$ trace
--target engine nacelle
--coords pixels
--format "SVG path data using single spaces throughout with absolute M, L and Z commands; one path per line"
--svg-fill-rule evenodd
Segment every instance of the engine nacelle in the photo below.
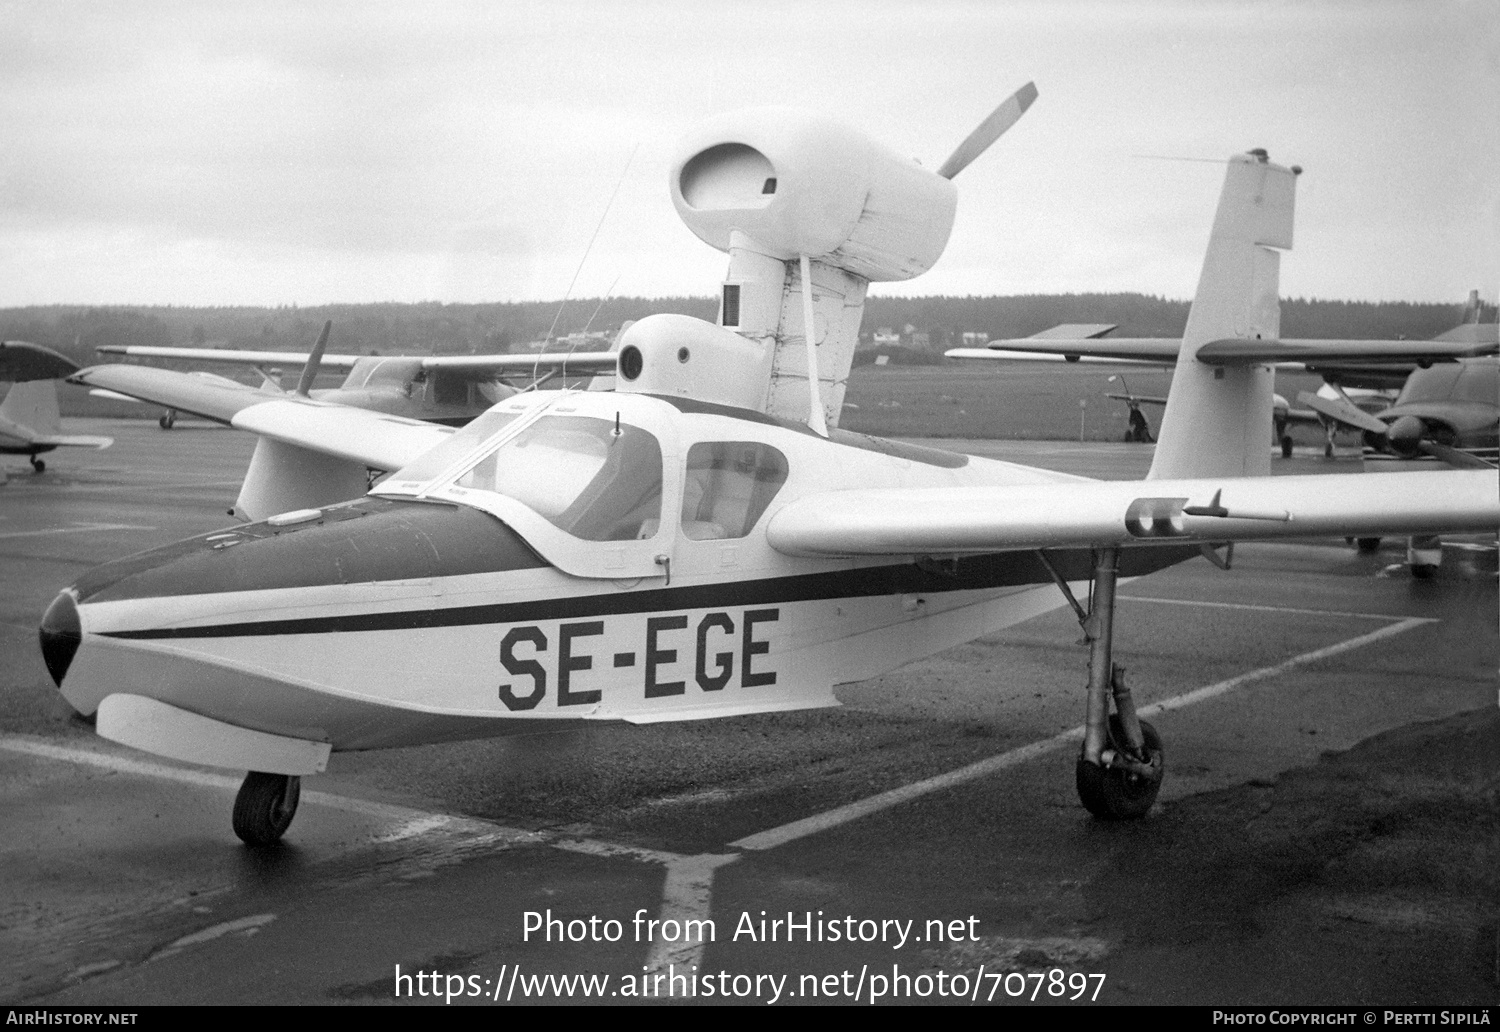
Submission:
M 735 230 L 750 238 L 762 253 L 788 261 L 803 255 L 872 281 L 906 280 L 923 273 L 937 261 L 947 243 L 957 206 L 954 184 L 849 127 L 828 118 L 793 109 L 767 108 L 735 112 L 706 121 L 682 141 L 670 178 L 673 201 L 681 218 L 696 235 L 718 250 L 729 252 Z

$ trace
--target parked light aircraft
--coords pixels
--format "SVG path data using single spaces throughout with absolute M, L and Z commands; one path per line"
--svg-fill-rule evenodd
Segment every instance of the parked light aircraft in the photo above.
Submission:
M 359 501 L 306 507 L 103 565 L 63 591 L 43 616 L 43 659 L 65 698 L 109 739 L 180 760 L 249 771 L 234 807 L 234 829 L 249 844 L 279 839 L 295 813 L 301 777 L 324 770 L 329 753 L 617 722 L 650 723 L 838 705 L 832 690 L 1069 603 L 1083 624 L 1090 648 L 1086 733 L 1075 776 L 1083 804 L 1102 818 L 1138 818 L 1152 806 L 1164 773 L 1161 737 L 1139 717 L 1111 648 L 1116 584 L 1239 539 L 1500 527 L 1500 483 L 1481 471 L 1271 478 L 1262 434 L 1271 401 L 1266 339 L 1276 338 L 1279 249 L 1290 247 L 1295 171 L 1251 153 L 1230 159 L 1210 241 L 1148 481 L 1105 482 L 863 437 L 836 428 L 868 282 L 911 279 L 939 259 L 955 216 L 955 176 L 1020 116 L 1036 94 L 1030 85 L 997 109 L 935 174 L 833 120 L 780 108 L 717 117 L 687 137 L 669 175 L 673 202 L 690 229 L 729 256 L 717 324 L 673 314 L 644 318 L 622 336 L 616 392 L 528 392 L 506 399 L 458 432 L 305 399 L 272 399 L 238 412 L 234 421 L 299 456 L 398 470 Z M 315 480 L 289 461 L 279 499 L 317 496 Z
M 1334 422 L 1362 431 L 1364 467 L 1367 472 L 1422 469 L 1444 464 L 1455 467 L 1494 470 L 1500 458 L 1500 358 L 1491 356 L 1438 364 L 1411 372 L 1393 404 L 1373 416 L 1346 400 L 1303 394 L 1300 400 Z M 1432 577 L 1442 562 L 1442 542 L 1436 535 L 1421 535 L 1409 540 L 1407 565 L 1415 577 Z M 1379 537 L 1364 537 L 1359 540 L 1360 550 L 1373 551 L 1379 546 Z
M 1476 291 L 1471 293 L 1465 323 L 1429 341 L 1288 339 L 1262 342 L 1275 347 L 1275 364 L 1285 367 L 1300 367 L 1323 376 L 1326 386 L 1317 395 L 1331 401 L 1342 401 L 1373 413 L 1385 407 L 1391 396 L 1385 391 L 1399 387 L 1412 369 L 1500 351 L 1495 324 L 1475 324 L 1480 308 Z M 1083 359 L 1165 365 L 1176 364 L 1180 342 L 1169 338 L 1111 338 L 1114 324 L 1065 324 L 1026 338 L 997 340 L 981 348 L 953 348 L 944 353 L 949 358 L 991 360 L 1050 357 L 1076 362 Z M 1285 457 L 1291 457 L 1293 442 L 1286 429 L 1293 424 L 1319 424 L 1325 432 L 1325 455 L 1333 456 L 1333 436 L 1340 423 L 1316 408 L 1294 409 L 1282 395 L 1275 395 L 1272 415 L 1274 436 Z M 1141 404 L 1165 405 L 1165 398 L 1109 395 L 1125 401 L 1135 416 Z M 1132 419 L 1132 439 L 1142 439 L 1136 422 Z M 1248 355 L 1249 342 L 1240 343 L 1240 353 Z M 1348 396 L 1350 391 L 1365 392 L 1357 398 Z
M 1273 439 L 1280 446 L 1283 458 L 1291 458 L 1294 444 L 1287 430 L 1293 425 L 1317 425 L 1326 432 L 1325 456 L 1332 457 L 1334 452 L 1333 437 L 1340 422 L 1311 408 L 1293 408 L 1285 397 L 1278 393 L 1273 395 L 1272 417 Z M 1127 403 L 1129 423 L 1123 440 L 1141 443 L 1154 442 L 1149 421 L 1142 410 L 1142 406 L 1164 407 L 1168 399 L 1162 396 L 1137 395 L 1131 392 L 1123 373 L 1109 376 L 1109 382 L 1119 381 L 1125 393 L 1107 392 L 1106 397 Z M 1356 399 L 1343 389 L 1326 383 L 1318 391 L 1317 396 L 1353 405 L 1368 413 L 1376 413 L 1389 406 L 1392 397 L 1388 392 L 1364 391 Z
M 74 375 L 71 381 L 166 408 L 159 425 L 168 430 L 181 412 L 232 425 L 236 412 L 265 400 L 265 393 L 280 393 L 272 368 L 293 363 L 303 367 L 296 393 L 333 403 L 452 426 L 463 425 L 516 390 L 502 379 L 513 375 L 537 380 L 551 375 L 614 370 L 615 357 L 611 352 L 549 353 L 534 355 L 445 356 L 365 356 L 323 353 L 331 324 L 327 323 L 311 353 L 144 346 L 100 346 L 98 351 L 135 357 L 254 366 L 264 379 L 260 389 L 226 379 L 138 365 L 109 364 L 90 367 Z M 345 381 L 339 388 L 312 389 L 312 383 L 321 368 L 348 370 Z
M 55 381 L 78 370 L 77 365 L 60 353 L 39 345 L 17 341 L 0 341 L 0 380 L 13 383 L 0 406 L 0 454 L 27 455 L 35 473 L 45 472 L 46 464 L 38 455 L 63 447 L 74 446 L 104 448 L 113 444 L 113 438 L 91 435 L 68 435 L 62 433 Z

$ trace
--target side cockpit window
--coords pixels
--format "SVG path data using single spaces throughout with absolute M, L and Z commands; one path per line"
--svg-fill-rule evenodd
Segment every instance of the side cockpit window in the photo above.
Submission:
M 704 442 L 693 445 L 689 450 L 684 483 L 681 525 L 684 536 L 693 540 L 742 538 L 748 534 L 787 479 L 788 465 L 784 455 L 774 447 L 754 442 Z

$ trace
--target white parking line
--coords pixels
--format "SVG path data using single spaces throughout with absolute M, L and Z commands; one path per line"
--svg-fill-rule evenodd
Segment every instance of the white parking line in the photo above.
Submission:
M 743 852 L 683 855 L 618 843 L 503 827 L 491 822 L 313 791 L 301 794 L 304 802 L 389 821 L 393 828 L 380 840 L 394 841 L 439 831 L 456 837 L 455 846 L 484 842 L 499 845 L 533 844 L 601 857 L 617 857 L 666 866 L 666 875 L 659 917 L 662 930 L 686 931 L 689 921 L 705 921 L 711 915 L 713 879 L 717 870 L 738 860 Z M 728 845 L 733 850 L 758 852 L 772 849 L 881 811 L 1024 763 L 1082 739 L 1085 730 L 1080 726 L 957 769 L 742 838 Z M 1438 621 L 1434 619 L 1225 604 L 1233 607 L 1396 621 L 1388 626 L 1140 708 L 1143 717 L 1193 705 L 1253 683 Z M 0 736 L 1 750 L 230 791 L 238 790 L 237 777 L 140 760 L 100 750 L 60 746 L 21 736 Z M 647 969 L 658 972 L 673 963 L 682 969 L 701 964 L 705 943 L 681 935 L 671 939 L 658 932 L 648 951 Z M 1176 602 L 1163 599 L 1131 598 L 1135 601 Z
M 1404 618 L 1389 614 L 1339 611 L 1258 604 L 1176 599 L 1120 594 L 1119 600 L 1124 601 L 1186 606 L 1194 608 L 1210 608 L 1293 614 L 1394 621 Z
M 950 772 L 920 781 L 740 839 L 730 844 L 732 848 L 760 851 L 776 847 L 937 791 L 952 787 L 1019 764 L 1083 738 L 1084 728 L 1079 726 L 1054 736 L 977 762 Z M 1434 622 L 1427 618 L 1405 618 L 1390 626 L 1294 657 L 1274 666 L 1262 668 L 1141 708 L 1140 713 L 1145 716 L 1194 704 L 1226 693 L 1243 685 L 1270 678 L 1293 668 L 1353 649 Z M 1371 616 L 1378 619 L 1399 618 Z

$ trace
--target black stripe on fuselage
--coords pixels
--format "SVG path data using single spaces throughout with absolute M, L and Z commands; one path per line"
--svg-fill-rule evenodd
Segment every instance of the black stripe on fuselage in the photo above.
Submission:
M 1046 584 L 1053 579 L 1035 551 L 1001 553 L 958 559 L 948 571 L 931 564 L 908 563 L 792 576 L 617 593 L 590 594 L 498 604 L 250 622 L 176 628 L 105 632 L 104 637 L 135 640 L 209 638 L 402 630 L 479 625 L 498 625 L 640 613 L 751 606 L 902 594 L 929 594 Z M 1199 545 L 1123 548 L 1118 569 L 1121 576 L 1142 576 L 1201 554 Z M 1067 581 L 1090 578 L 1093 560 L 1090 548 L 1047 551 L 1054 566 Z

